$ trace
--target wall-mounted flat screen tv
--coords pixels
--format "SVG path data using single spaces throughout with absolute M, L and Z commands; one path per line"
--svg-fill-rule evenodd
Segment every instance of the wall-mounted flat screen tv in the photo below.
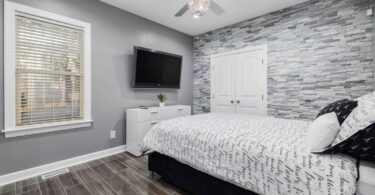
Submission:
M 144 48 L 135 46 L 134 49 L 135 78 L 134 77 L 133 88 L 164 88 L 179 89 L 180 87 L 181 70 L 182 64 L 182 56 L 154 50 Z

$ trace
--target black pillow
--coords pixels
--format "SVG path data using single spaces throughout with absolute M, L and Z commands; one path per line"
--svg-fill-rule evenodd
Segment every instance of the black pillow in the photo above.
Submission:
M 342 100 L 337 101 L 327 105 L 325 108 L 323 108 L 317 116 L 318 117 L 325 114 L 333 112 L 335 112 L 337 116 L 338 120 L 340 124 L 341 125 L 353 110 L 358 106 L 358 103 L 359 102 L 346 99 L 342 99 Z
M 332 146 L 324 151 L 319 153 L 324 154 L 334 154 L 341 153 L 349 155 L 358 159 L 359 160 L 363 160 L 375 162 L 375 123 L 374 123 L 364 129 L 359 131 L 350 137 L 334 146 Z

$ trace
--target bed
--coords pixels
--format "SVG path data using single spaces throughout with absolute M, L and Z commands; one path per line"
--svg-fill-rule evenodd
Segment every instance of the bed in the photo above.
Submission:
M 358 174 L 357 163 L 355 159 L 345 155 L 321 155 L 313 154 L 304 146 L 307 128 L 311 122 L 307 121 L 280 119 L 276 118 L 235 114 L 217 113 L 206 114 L 172 119 L 159 123 L 148 132 L 141 145 L 143 151 L 151 150 L 157 152 L 150 158 L 155 161 L 159 159 L 159 163 L 151 163 L 154 170 L 158 169 L 158 164 L 162 163 L 161 159 L 169 159 L 168 163 L 174 160 L 181 165 L 185 165 L 201 173 L 223 181 L 252 193 L 261 194 L 355 194 L 357 190 L 356 185 Z

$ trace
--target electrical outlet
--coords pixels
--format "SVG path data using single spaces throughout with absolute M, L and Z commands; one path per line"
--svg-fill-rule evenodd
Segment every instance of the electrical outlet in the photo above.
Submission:
M 110 137 L 111 139 L 115 139 L 116 137 L 116 132 L 117 131 L 114 130 L 110 131 Z

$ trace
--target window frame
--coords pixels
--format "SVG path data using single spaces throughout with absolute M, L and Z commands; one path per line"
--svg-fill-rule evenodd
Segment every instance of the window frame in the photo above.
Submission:
M 63 16 L 49 12 L 15 3 L 6 0 L 4 3 L 4 130 L 2 130 L 6 138 L 43 133 L 56 131 L 67 130 L 91 126 L 92 121 L 91 116 L 91 24 L 89 23 Z M 17 127 L 16 124 L 16 60 L 16 47 L 15 49 L 16 41 L 15 33 L 16 27 L 15 19 L 16 17 L 16 11 L 23 12 L 29 14 L 72 25 L 82 27 L 84 31 L 84 51 L 83 76 L 84 74 L 83 83 L 83 97 L 84 95 L 83 104 L 83 120 L 75 120 L 22 126 Z

